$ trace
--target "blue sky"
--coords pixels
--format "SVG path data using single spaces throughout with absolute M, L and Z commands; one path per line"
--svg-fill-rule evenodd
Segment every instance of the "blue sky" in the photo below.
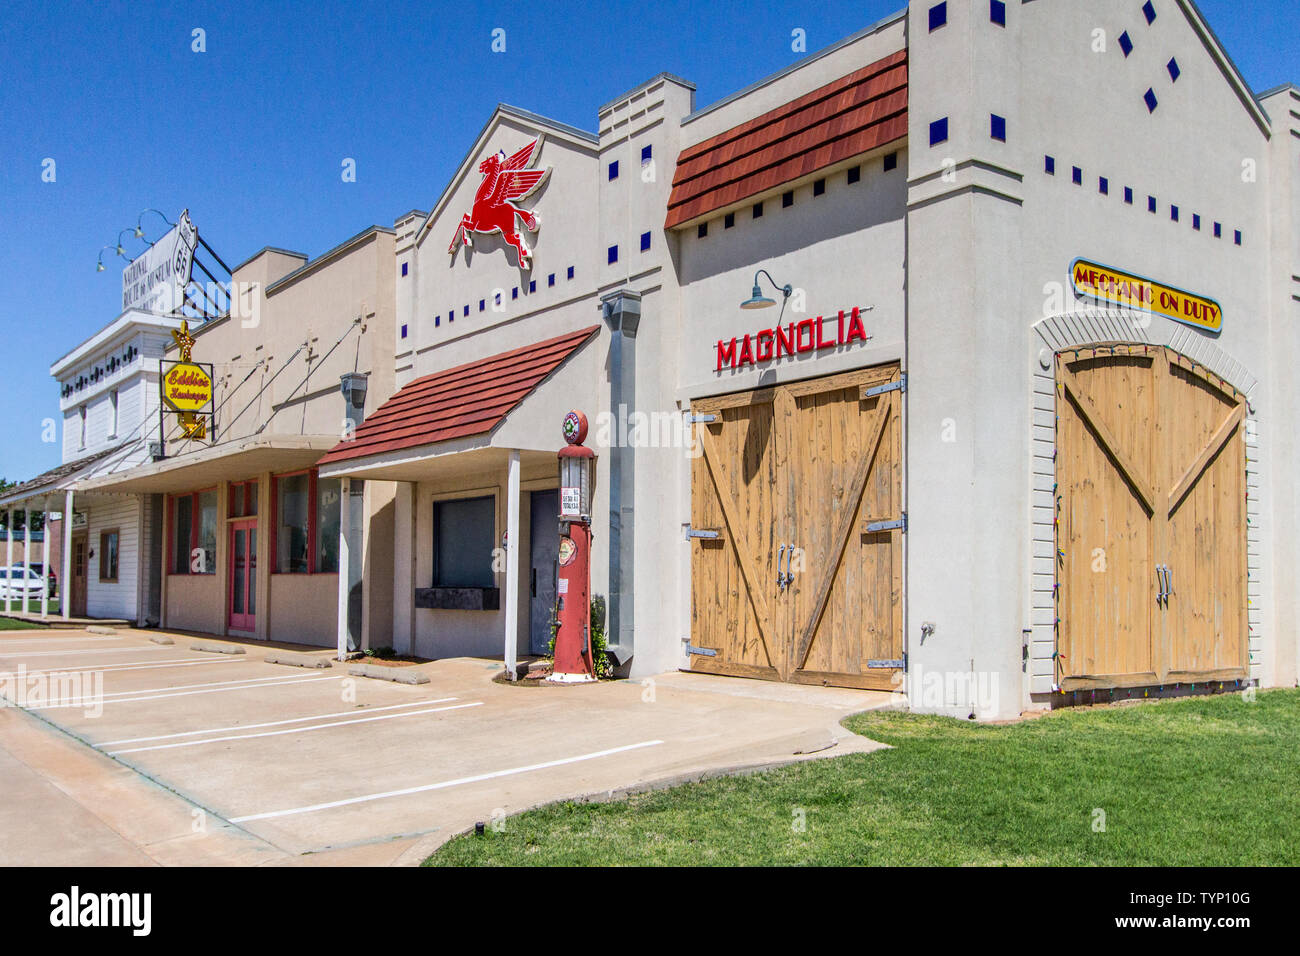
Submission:
M 584 5 L 521 0 L 507 3 L 217 2 L 47 3 L 8 2 L 0 29 L 0 225 L 6 240 L 0 315 L 3 336 L 5 413 L 0 416 L 0 476 L 19 481 L 59 463 L 59 445 L 41 442 L 41 419 L 59 419 L 57 388 L 48 364 L 117 315 L 121 260 L 96 273 L 97 253 L 150 206 L 174 217 L 187 205 L 202 235 L 232 266 L 266 244 L 317 255 L 373 223 L 388 225 L 409 208 L 430 208 L 497 102 L 506 102 L 590 130 L 601 104 L 663 70 L 696 82 L 701 107 L 801 58 L 791 50 L 791 30 L 801 27 L 813 52 L 902 8 L 902 0 L 824 1 L 803 5 L 757 0 L 740 3 L 632 2 Z M 1200 7 L 1256 92 L 1300 78 L 1300 5 L 1293 0 L 1200 0 Z M 506 29 L 506 54 L 491 53 L 491 33 Z M 191 52 L 191 30 L 206 31 L 206 53 Z M 341 162 L 356 160 L 357 182 L 341 182 Z M 41 162 L 56 160 L 56 183 L 41 182 Z

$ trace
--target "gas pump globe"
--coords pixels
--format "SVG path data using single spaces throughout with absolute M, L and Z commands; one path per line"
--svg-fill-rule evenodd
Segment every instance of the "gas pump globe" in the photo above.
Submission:
M 560 479 L 560 499 L 556 629 L 553 672 L 548 681 L 564 683 L 582 683 L 596 680 L 590 641 L 590 585 L 591 537 L 590 520 L 596 461 L 594 451 L 582 445 L 588 430 L 587 418 L 580 411 L 571 411 L 565 417 L 562 428 L 567 445 L 558 452 Z

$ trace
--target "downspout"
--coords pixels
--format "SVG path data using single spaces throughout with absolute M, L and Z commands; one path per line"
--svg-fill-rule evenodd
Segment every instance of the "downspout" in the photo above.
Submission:
M 635 450 L 627 441 L 627 417 L 636 407 L 636 334 L 641 316 L 641 295 L 624 287 L 601 297 L 603 318 L 611 331 L 609 358 L 610 390 L 610 410 L 617 424 L 609 453 L 609 507 L 608 592 L 606 606 L 607 649 L 619 667 L 626 666 L 634 654 Z

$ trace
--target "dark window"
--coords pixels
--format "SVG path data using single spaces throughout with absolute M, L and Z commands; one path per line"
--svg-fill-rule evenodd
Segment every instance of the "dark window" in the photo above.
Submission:
M 1171 205 L 1170 212 L 1171 220 L 1175 222 L 1179 221 L 1179 207 L 1175 205 Z
M 571 280 L 574 278 L 575 270 L 575 266 L 569 266 L 567 269 L 567 280 Z
M 495 502 L 492 496 L 434 502 L 434 560 L 433 587 L 471 587 L 488 588 L 496 586 L 492 567 L 494 549 L 496 545 L 495 522 Z
M 1006 4 L 1001 0 L 990 0 L 990 16 L 991 22 L 1001 26 L 1006 26 Z
M 401 276 L 408 276 L 408 271 L 409 265 L 407 262 L 403 262 L 401 268 Z
M 1156 12 L 1153 4 L 1151 0 L 1147 0 L 1147 2 L 1143 4 L 1142 11 L 1149 25 L 1155 22 L 1156 16 Z
M 99 581 L 104 582 L 116 582 L 118 578 L 119 550 L 119 532 L 116 528 L 115 529 L 100 532 L 99 571 Z
M 1144 95 L 1144 101 L 1146 104 L 1149 112 L 1154 112 L 1158 105 L 1158 101 L 1154 93 L 1153 89 L 1149 88 Z
M 1081 168 L 1076 166 L 1077 167 L 1072 167 L 1072 182 L 1077 185 L 1082 185 L 1083 181 L 1083 173 Z
M 819 179 L 813 182 L 813 193 L 815 197 L 823 195 L 825 192 L 825 179 Z
M 706 237 L 708 233 L 708 223 L 700 223 L 697 227 L 697 238 L 701 239 Z
M 618 178 L 619 172 L 619 165 L 618 161 L 613 161 L 608 164 L 608 180 L 612 181 Z
M 931 148 L 948 140 L 948 121 L 947 117 L 931 122 L 929 128 L 929 139 Z
M 1171 58 L 1167 65 L 1167 69 L 1172 81 L 1176 82 L 1179 78 L 1181 74 L 1180 68 L 1175 58 Z
M 1198 214 L 1193 214 L 1193 228 L 1196 232 L 1201 230 L 1201 216 Z
M 467 303 L 464 307 L 463 315 L 466 317 L 470 314 L 470 307 Z
M 794 194 L 792 190 L 783 193 L 782 198 L 782 207 L 787 208 L 793 205 L 794 201 Z
M 991 137 L 996 140 L 1006 142 L 1006 119 L 996 114 L 991 114 L 990 119 L 991 123 L 990 128 Z
M 485 311 L 485 299 L 480 299 L 478 308 L 480 312 Z
M 847 184 L 855 184 L 860 182 L 861 174 L 861 166 L 855 166 L 849 168 L 847 171 Z
M 171 574 L 216 574 L 217 491 L 211 490 L 171 497 L 172 523 L 170 534 L 171 558 Z
M 1122 32 L 1118 39 L 1121 49 L 1126 58 L 1130 56 L 1134 47 L 1131 38 L 1127 32 Z
M 1222 234 L 1222 228 L 1221 223 L 1215 221 L 1214 225 L 1213 232 L 1215 238 L 1221 238 Z
M 529 293 L 531 294 L 536 291 L 536 280 L 529 280 Z
M 643 164 L 651 160 L 652 156 L 652 149 L 651 145 L 645 145 L 641 151 L 641 160 Z
M 233 483 L 229 486 L 228 517 L 233 518 L 249 517 L 256 516 L 258 512 L 258 486 L 256 480 L 239 483 Z
M 1125 187 L 1124 192 L 1124 203 L 1132 205 L 1134 201 L 1134 190 L 1130 187 Z
M 1236 246 L 1241 246 L 1243 242 L 1243 233 L 1239 230 L 1234 231 L 1234 242 Z
M 1056 165 L 1054 157 L 1047 155 L 1044 159 L 1044 170 L 1047 175 L 1055 175 L 1055 165 Z
M 614 264 L 618 262 L 618 245 L 613 245 L 607 248 L 607 264 Z
M 763 205 L 761 202 L 753 205 L 752 210 L 752 218 L 756 219 L 762 217 L 763 213 Z
M 548 287 L 553 287 L 555 284 L 555 275 L 556 274 L 552 273 L 548 275 Z
M 337 573 L 341 517 L 341 480 L 336 478 L 321 478 L 316 480 L 316 514 L 314 524 L 316 531 L 316 557 L 314 571 L 321 573 Z M 356 507 L 357 499 L 353 498 L 352 507 Z M 353 482 L 354 492 L 357 483 Z
M 896 169 L 898 164 L 898 153 L 895 151 L 885 155 L 883 161 L 883 168 L 886 172 L 891 171 Z
M 1153 214 L 1157 212 L 1158 208 L 1158 203 L 1156 197 L 1152 196 L 1148 196 L 1148 211 Z
M 728 229 L 733 227 L 735 223 L 735 218 L 734 213 L 727 213 L 724 218 L 724 229 Z
M 276 492 L 276 509 L 274 570 L 278 573 L 309 573 L 312 550 L 311 543 L 312 517 L 311 476 L 307 473 L 278 477 L 274 480 Z
M 651 246 L 651 232 L 646 232 L 641 234 L 640 241 L 640 251 L 644 252 L 649 250 Z
M 946 2 L 942 2 L 929 9 L 928 14 L 929 30 L 933 31 L 946 24 L 947 20 L 947 15 Z
M 1109 183 L 1107 178 L 1101 177 L 1099 180 L 1099 192 L 1104 195 L 1109 195 Z
M 519 291 L 518 287 L 513 287 L 511 296 L 512 300 L 517 300 Z
M 408 332 L 408 328 L 406 324 L 401 325 L 401 338 L 403 339 L 407 338 Z M 435 317 L 435 325 L 439 325 L 438 318 L 439 317 Z

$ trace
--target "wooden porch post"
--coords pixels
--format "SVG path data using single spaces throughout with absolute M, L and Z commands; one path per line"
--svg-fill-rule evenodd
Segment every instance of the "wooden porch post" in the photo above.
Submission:
M 62 591 L 61 606 L 62 617 L 66 620 L 70 620 L 71 614 L 70 594 L 71 588 L 72 537 L 73 519 L 74 491 L 69 487 L 65 492 L 63 528 L 63 551 L 62 555 L 63 577 L 64 586 Z

